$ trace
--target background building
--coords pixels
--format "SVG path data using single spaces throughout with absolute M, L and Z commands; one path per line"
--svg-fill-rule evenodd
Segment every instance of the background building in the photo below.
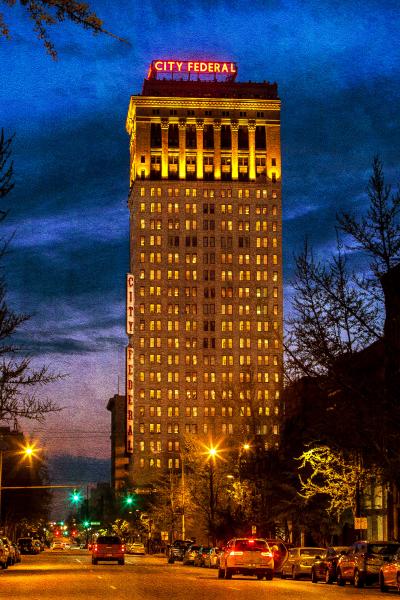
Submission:
M 267 447 L 277 444 L 279 432 L 280 396 L 282 373 L 282 302 L 280 104 L 275 83 L 236 83 L 236 63 L 153 61 L 141 95 L 132 96 L 127 117 L 127 130 L 130 136 L 130 274 L 128 278 L 127 331 L 129 335 L 127 354 L 127 448 L 133 460 L 131 475 L 136 485 L 151 482 L 165 469 L 179 469 L 184 437 L 195 435 L 210 443 L 240 444 L 257 436 Z
M 113 490 L 117 492 L 125 488 L 128 482 L 128 459 L 126 455 L 126 423 L 125 419 L 126 411 L 126 400 L 125 396 L 116 394 L 107 402 L 107 408 L 111 413 L 111 486 Z

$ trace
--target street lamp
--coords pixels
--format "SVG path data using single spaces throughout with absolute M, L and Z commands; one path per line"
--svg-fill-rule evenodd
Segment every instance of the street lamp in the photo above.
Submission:
M 213 446 L 207 448 L 209 467 L 209 497 L 210 501 L 209 524 L 209 531 L 211 535 L 212 539 L 212 544 L 214 547 L 216 543 L 215 536 L 215 510 L 214 477 L 214 470 L 216 457 L 218 456 L 218 449 Z
M 25 446 L 24 446 L 19 450 L 11 449 L 13 450 L 5 450 L 0 446 L 0 522 L 1 524 L 2 502 L 2 485 L 3 463 L 3 454 L 13 454 L 20 455 L 22 459 L 27 457 L 30 461 L 34 457 L 35 457 L 38 450 L 35 445 L 29 443 Z

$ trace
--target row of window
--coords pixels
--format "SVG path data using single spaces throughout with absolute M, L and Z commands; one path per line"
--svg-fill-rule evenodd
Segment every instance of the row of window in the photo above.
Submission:
M 248 389 L 240 389 L 236 395 L 240 401 L 246 401 L 248 403 L 255 399 L 260 402 L 264 402 L 270 400 L 270 394 L 268 389 L 257 389 L 253 395 L 252 390 Z M 202 391 L 202 396 L 206 402 L 215 402 L 217 398 L 215 389 L 206 389 Z M 166 389 L 168 401 L 178 402 L 180 397 L 180 389 Z M 156 400 L 161 400 L 162 389 L 148 389 L 149 402 Z M 233 388 L 222 390 L 219 396 L 223 401 L 232 401 L 234 395 Z M 186 390 L 185 394 L 188 400 L 197 400 L 197 390 Z M 204 416 L 215 416 L 215 407 L 207 405 L 204 408 Z M 271 396 L 276 400 L 280 400 L 280 389 L 271 390 Z M 145 388 L 140 388 L 139 393 L 140 401 L 145 401 L 146 393 Z M 171 411 L 176 409 L 171 407 Z
M 271 356 L 271 362 L 269 355 L 257 355 L 257 360 L 251 355 L 239 355 L 237 361 L 232 354 L 220 356 L 220 363 L 223 366 L 233 366 L 237 362 L 241 366 L 243 365 L 250 366 L 255 363 L 259 366 L 268 366 L 271 364 L 278 367 L 278 357 L 275 355 Z M 139 354 L 139 364 L 160 365 L 165 361 L 169 365 L 179 365 L 181 354 L 151 354 Z M 197 354 L 186 354 L 182 359 L 182 364 L 189 366 L 196 366 L 202 361 L 198 359 Z M 221 349 L 230 349 L 234 346 L 232 338 L 223 338 L 221 341 Z M 251 344 L 246 342 L 251 340 L 243 339 L 243 348 L 250 348 Z M 219 361 L 215 361 L 216 356 L 206 358 L 213 358 L 214 360 L 211 364 L 213 367 Z
M 269 321 L 263 321 L 259 320 L 255 321 L 249 320 L 240 320 L 235 323 L 235 331 L 244 332 L 267 332 L 270 330 Z M 166 320 L 166 328 L 162 320 L 149 319 L 147 323 L 148 327 L 147 328 L 150 332 L 155 331 L 161 332 L 166 329 L 167 332 L 180 331 L 181 327 L 180 328 L 181 320 Z M 221 332 L 234 332 L 234 324 L 233 320 L 222 320 L 220 328 Z M 184 331 L 197 331 L 197 321 L 191 320 L 187 320 L 182 324 Z M 203 331 L 215 331 L 215 321 L 210 320 L 208 321 L 203 321 Z M 146 319 L 139 319 L 139 331 L 146 331 Z M 279 329 L 277 321 L 272 321 L 272 326 L 274 330 Z
M 137 408 L 139 418 L 146 416 L 146 407 L 149 417 L 161 417 L 166 409 L 167 416 L 172 418 L 181 416 L 181 412 L 186 417 L 199 417 L 201 410 L 204 417 L 214 417 L 217 415 L 224 417 L 228 416 L 231 417 L 236 413 L 242 417 L 248 417 L 252 416 L 252 407 L 249 405 L 243 405 L 238 407 L 226 406 L 221 406 L 217 408 L 214 406 L 199 407 L 195 406 L 186 406 L 184 409 L 177 405 L 173 406 L 163 407 L 159 405 L 156 406 L 152 405 L 148 406 L 140 405 Z M 254 409 L 254 413 L 260 416 L 268 416 L 272 414 L 269 406 L 260 405 Z M 279 407 L 275 406 L 272 413 L 279 415 Z M 161 398 L 161 390 L 157 390 L 160 394 Z M 150 397 L 150 400 L 154 400 L 154 397 Z
M 168 349 L 178 349 L 182 346 L 187 350 L 194 350 L 198 348 L 198 337 L 188 338 L 182 341 L 177 337 L 175 338 L 167 337 L 165 345 Z M 269 350 L 269 339 L 262 337 L 254 341 L 247 337 L 239 337 L 239 349 L 251 349 L 253 341 L 258 351 L 259 350 Z M 146 338 L 140 336 L 139 341 L 139 348 L 141 349 L 150 348 L 162 348 L 162 337 L 149 337 L 146 345 Z M 221 349 L 228 349 L 233 348 L 233 337 L 225 337 L 221 339 Z M 203 354 L 203 364 L 207 366 L 216 364 L 216 359 L 215 355 L 208 356 Z M 197 357 L 195 360 L 195 355 L 187 354 L 185 357 L 185 364 L 190 364 L 186 361 L 190 361 L 194 364 L 197 364 Z M 273 339 L 272 344 L 275 349 L 279 349 L 279 339 Z M 275 364 L 275 356 L 274 363 Z
M 239 198 L 249 198 L 254 197 L 258 199 L 262 198 L 265 199 L 270 198 L 274 199 L 278 197 L 278 193 L 277 190 L 272 190 L 269 194 L 267 189 L 256 189 L 240 188 L 235 190 L 225 187 L 221 189 L 205 188 L 201 189 L 193 188 L 181 188 L 177 187 L 173 188 L 151 187 L 140 187 L 140 196 L 145 197 L 149 191 L 150 193 L 150 197 L 162 197 L 164 191 L 168 197 L 180 197 L 181 193 L 184 190 L 185 197 L 196 197 L 201 195 L 205 198 L 212 198 L 216 197 L 227 198 Z
M 147 373 L 144 371 L 139 371 L 137 374 L 138 381 L 142 383 L 147 381 L 151 383 L 160 383 L 164 380 L 168 383 L 178 383 L 183 380 L 188 384 L 196 384 L 200 375 L 197 372 L 185 373 L 183 377 L 178 371 L 169 371 L 163 376 L 162 372 L 158 371 L 151 371 Z M 258 371 L 257 373 L 241 372 L 237 373 L 229 372 L 223 372 L 219 374 L 218 379 L 221 383 L 232 383 L 238 378 L 240 383 L 268 383 L 272 381 L 279 384 L 280 378 L 279 373 L 271 373 Z M 217 379 L 215 372 L 203 372 L 203 383 L 216 383 Z M 244 363 L 240 366 L 251 365 L 250 361 L 249 363 Z
M 200 432 L 200 428 L 198 424 L 194 423 L 186 423 L 183 427 L 178 423 L 167 423 L 165 427 L 167 434 L 178 434 L 183 432 L 192 434 L 196 434 Z M 147 423 L 139 423 L 139 434 L 144 434 L 148 433 L 153 434 L 162 434 L 162 423 Z M 279 434 L 279 425 L 256 424 L 256 433 L 259 435 L 266 435 L 270 432 L 275 435 Z M 224 434 L 234 434 L 235 428 L 233 422 L 223 423 L 222 422 L 220 431 Z M 209 423 L 203 423 L 201 427 L 203 433 L 208 433 L 211 431 L 216 434 L 216 428 L 214 423 L 211 428 Z M 238 429 L 238 430 L 242 431 L 243 429 L 241 424 Z M 250 425 L 247 426 L 247 431 L 250 432 Z
M 181 274 L 186 282 L 198 281 L 197 270 L 191 270 L 167 269 L 166 273 L 162 274 L 162 269 L 139 269 L 139 279 L 142 281 L 146 279 L 146 275 L 150 281 L 161 281 L 167 279 L 167 281 L 179 280 Z M 269 279 L 267 270 L 241 270 L 234 276 L 233 270 L 220 270 L 220 282 L 226 282 L 233 283 L 235 279 L 241 282 L 248 282 L 252 281 L 259 282 L 267 282 Z M 216 274 L 215 269 L 203 270 L 203 281 L 208 282 L 212 282 L 216 281 Z M 278 266 L 278 259 L 277 255 L 272 255 L 272 262 L 274 266 Z M 179 289 L 177 294 L 173 293 L 171 288 L 170 296 L 179 296 Z M 197 296 L 197 290 L 193 294 L 193 287 L 190 295 Z
M 235 254 L 231 252 L 223 252 L 216 256 L 216 252 L 212 251 L 203 253 L 203 264 L 216 264 L 216 258 L 222 264 L 234 264 L 235 261 L 239 265 L 255 263 L 257 265 L 268 264 L 268 255 L 265 251 L 263 254 Z M 165 262 L 169 265 L 184 263 L 188 265 L 194 265 L 198 264 L 198 254 L 194 252 L 192 253 L 186 252 L 185 254 L 176 252 L 169 252 L 165 254 L 160 252 L 139 252 L 138 257 L 141 264 L 148 262 L 151 264 L 161 264 Z M 273 249 L 277 247 L 277 238 L 271 239 Z
M 273 216 L 277 216 L 277 206 L 273 205 L 269 212 L 267 206 L 258 204 L 254 206 L 249 204 L 244 204 L 232 205 L 231 203 L 227 204 L 224 203 L 216 206 L 214 202 L 207 204 L 203 204 L 203 208 L 202 211 L 203 215 L 216 215 L 216 207 L 218 208 L 223 215 L 229 214 L 233 214 L 235 208 L 238 215 L 249 215 L 253 212 L 257 215 L 266 215 L 270 212 Z M 168 214 L 179 214 L 182 212 L 193 214 L 198 214 L 198 204 L 186 202 L 184 206 L 177 202 L 168 202 L 166 206 Z M 153 213 L 162 213 L 165 209 L 165 205 L 160 202 L 152 202 L 148 203 L 142 202 L 139 205 L 139 212 L 144 213 L 148 212 Z

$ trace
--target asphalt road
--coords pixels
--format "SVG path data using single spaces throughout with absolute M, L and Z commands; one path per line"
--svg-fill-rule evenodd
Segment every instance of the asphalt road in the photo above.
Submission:
M 58 552 L 47 551 L 37 556 L 24 556 L 21 564 L 0 572 L 0 597 L 9 600 L 199 600 L 340 600 L 356 597 L 360 600 L 374 600 L 399 596 L 395 593 L 383 594 L 377 588 L 355 589 L 348 585 L 344 588 L 323 583 L 313 584 L 308 580 L 295 581 L 276 579 L 272 581 L 259 581 L 252 577 L 234 576 L 232 580 L 218 580 L 216 570 L 205 569 L 183 566 L 180 562 L 169 566 L 165 558 L 153 556 L 127 556 L 125 566 L 120 566 L 115 563 L 102 563 L 93 567 L 88 551 Z

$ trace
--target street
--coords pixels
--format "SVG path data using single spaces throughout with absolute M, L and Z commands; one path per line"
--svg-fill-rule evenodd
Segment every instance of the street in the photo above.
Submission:
M 194 600 L 223 600 L 236 598 L 242 600 L 260 600 L 268 596 L 268 600 L 310 600 L 336 600 L 355 597 L 368 600 L 382 599 L 383 595 L 376 587 L 359 590 L 348 585 L 344 588 L 323 583 L 312 584 L 310 580 L 293 581 L 276 578 L 271 582 L 236 576 L 230 581 L 218 580 L 216 570 L 204 569 L 184 566 L 180 563 L 168 565 L 166 559 L 158 556 L 127 556 L 125 566 L 103 563 L 93 567 L 89 552 L 76 550 L 60 552 L 46 551 L 37 556 L 23 556 L 21 564 L 0 572 L 0 597 L 15 600 L 91 600 L 109 598 L 115 600 L 186 600 L 190 598 Z

